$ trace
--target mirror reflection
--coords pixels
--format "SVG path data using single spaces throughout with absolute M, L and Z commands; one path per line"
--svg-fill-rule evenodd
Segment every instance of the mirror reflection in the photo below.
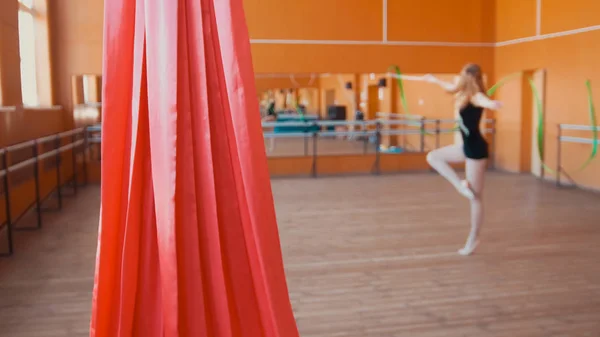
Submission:
M 394 73 L 340 74 L 327 73 L 315 74 L 256 74 L 256 86 L 268 156 L 297 156 L 351 154 L 424 152 L 460 141 L 460 136 L 456 131 L 457 121 L 453 98 L 438 87 L 422 80 L 423 74 L 405 74 L 400 77 Z M 451 82 L 455 80 L 455 74 L 435 74 L 439 79 Z M 482 131 L 491 133 L 493 126 L 482 123 Z

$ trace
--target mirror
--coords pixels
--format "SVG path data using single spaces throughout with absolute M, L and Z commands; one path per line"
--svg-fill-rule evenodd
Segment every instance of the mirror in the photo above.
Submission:
M 403 95 L 396 75 L 391 73 L 322 73 L 316 74 L 288 73 L 260 74 L 254 75 L 268 154 L 274 156 L 312 155 L 312 148 L 306 139 L 292 139 L 294 134 L 315 132 L 302 124 L 292 126 L 291 122 L 317 123 L 319 131 L 319 154 L 346 154 L 367 153 L 376 147 L 381 151 L 394 153 L 426 151 L 460 141 L 460 133 L 454 132 L 456 115 L 453 96 L 446 93 L 438 86 L 421 80 L 422 74 L 405 74 L 402 81 Z M 433 74 L 440 79 L 449 82 L 454 82 L 456 74 Z M 371 134 L 380 127 L 380 137 L 377 141 Z M 326 138 L 336 139 L 335 145 L 326 145 Z
M 72 91 L 73 115 L 76 127 L 99 123 L 101 122 L 102 92 L 102 76 L 95 74 L 80 74 L 72 77 Z

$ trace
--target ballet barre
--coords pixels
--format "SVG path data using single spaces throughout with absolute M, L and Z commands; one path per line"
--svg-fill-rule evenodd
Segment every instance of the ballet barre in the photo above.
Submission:
M 425 152 L 426 137 L 435 136 L 435 149 L 440 147 L 440 136 L 457 132 L 456 124 L 460 121 L 456 119 L 426 119 L 422 117 L 418 119 L 389 119 L 379 118 L 372 120 L 352 120 L 348 121 L 340 120 L 331 121 L 323 120 L 300 121 L 262 122 L 264 139 L 270 139 L 270 151 L 275 148 L 275 139 L 302 139 L 304 143 L 304 157 L 312 156 L 314 163 L 317 159 L 320 139 L 345 138 L 349 141 L 356 139 L 363 141 L 362 151 L 363 155 L 369 154 L 369 143 L 373 144 L 377 155 L 381 151 L 382 136 L 419 136 L 419 142 L 417 152 Z M 492 143 L 492 151 L 495 151 L 495 119 L 484 119 L 485 124 L 481 129 L 482 133 L 491 135 Z M 378 116 L 386 116 L 407 117 L 400 114 L 378 113 Z M 414 152 L 403 145 L 400 147 L 403 151 Z M 339 130 L 333 130 L 329 127 L 343 127 Z M 495 166 L 493 156 L 491 160 L 491 167 Z M 313 152 L 309 152 L 311 139 Z M 446 124 L 452 124 L 452 126 L 443 126 Z M 402 139 L 404 145 L 408 142 Z M 284 127 L 290 127 L 287 131 Z
M 565 136 L 563 131 L 600 131 L 600 126 L 583 125 L 573 124 L 558 124 L 556 157 L 557 161 L 555 172 L 555 183 L 557 187 L 563 186 L 560 178 L 564 175 L 569 180 L 572 185 L 576 185 L 574 181 L 562 166 L 562 143 L 571 143 L 592 145 L 596 144 L 600 145 L 600 140 L 577 136 Z
M 0 182 L 2 186 L 1 192 L 4 198 L 5 217 L 3 222 L 0 222 L 0 230 L 7 229 L 7 252 L 0 252 L 0 256 L 11 256 L 14 252 L 13 231 L 37 230 L 42 228 L 42 212 L 60 210 L 63 204 L 63 197 L 70 196 L 62 191 L 67 184 L 72 186 L 72 195 L 76 195 L 78 190 L 79 182 L 78 157 L 82 156 L 83 185 L 87 184 L 87 149 L 89 145 L 86 128 L 77 128 L 70 130 L 7 146 L 0 150 Z M 27 168 L 33 168 L 33 184 L 35 199 L 33 204 L 16 217 L 11 206 L 11 184 L 13 175 Z M 56 176 L 56 187 L 45 196 L 41 195 L 40 173 L 41 163 L 54 158 L 54 169 Z M 62 169 L 63 153 L 71 150 L 72 175 L 69 181 L 63 182 Z M 14 227 L 18 222 L 32 207 L 36 210 L 36 225 L 28 227 Z M 31 157 L 14 163 L 9 159 L 14 152 L 21 152 L 28 149 L 31 151 Z M 42 208 L 43 201 L 55 193 L 57 204 L 55 208 Z M 47 143 L 53 148 L 46 151 L 40 151 Z M 70 141 L 66 144 L 62 144 L 65 139 Z
M 89 126 L 85 129 L 89 132 L 100 132 L 101 130 L 101 125 L 91 125 L 93 126 Z
M 279 133 L 268 132 L 264 133 L 264 138 L 307 138 L 311 137 L 311 133 L 307 132 L 299 132 L 283 133 Z
M 417 120 L 425 119 L 425 116 L 419 115 L 405 114 L 399 113 L 381 112 L 377 112 L 376 115 L 377 118 L 387 117 L 408 119 Z
M 324 120 L 320 121 L 293 121 L 271 122 L 263 122 L 262 125 L 263 128 L 286 127 L 297 127 L 316 126 L 320 127 L 335 126 L 345 126 L 368 125 L 375 125 L 378 121 L 335 121 Z
M 600 131 L 600 126 L 595 127 L 586 125 L 568 124 L 559 124 L 559 128 L 562 130 L 571 130 L 590 131 Z

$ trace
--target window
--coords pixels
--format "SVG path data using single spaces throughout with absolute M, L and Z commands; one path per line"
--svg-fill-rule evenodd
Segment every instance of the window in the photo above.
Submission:
M 30 9 L 34 8 L 33 7 L 33 4 L 34 0 L 19 0 L 19 3 Z
M 37 83 L 36 68 L 35 33 L 35 14 L 32 6 L 34 0 L 19 0 L 20 4 L 18 18 L 19 28 L 20 67 L 21 73 L 21 87 L 23 99 L 24 106 L 37 106 L 39 103 Z
M 83 103 L 86 104 L 91 102 L 90 99 L 90 88 L 88 75 L 84 75 L 82 80 L 83 84 Z

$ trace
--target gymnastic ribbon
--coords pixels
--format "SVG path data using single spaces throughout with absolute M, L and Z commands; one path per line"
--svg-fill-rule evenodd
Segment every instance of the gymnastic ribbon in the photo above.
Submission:
M 418 116 L 412 115 L 409 111 L 408 105 L 404 88 L 402 77 L 403 75 L 398 65 L 393 65 L 388 68 L 388 70 L 393 70 L 397 76 L 395 76 L 400 96 L 400 98 L 404 113 L 408 116 L 414 118 L 418 118 Z M 424 134 L 435 135 L 435 133 L 426 131 L 423 127 L 420 132 L 420 133 Z M 422 124 L 418 122 L 412 122 L 407 125 L 415 126 L 419 126 Z
M 300 106 L 298 97 L 296 95 L 296 99 L 294 101 L 294 106 L 296 110 L 296 111 L 300 117 L 300 120 L 304 122 L 306 121 L 304 112 L 302 110 Z
M 544 108 L 536 86 L 532 78 L 528 78 L 528 82 L 531 88 L 534 98 L 534 102 L 536 107 L 537 123 L 537 130 L 536 137 L 540 162 L 544 169 L 552 173 L 557 173 L 543 162 L 544 154 Z M 598 138 L 597 121 L 593 99 L 591 84 L 590 80 L 586 80 L 586 85 L 588 100 L 588 112 L 590 121 L 592 128 L 593 143 L 590 155 L 584 163 L 578 170 L 582 170 L 585 168 L 596 158 L 598 150 Z M 508 81 L 522 74 L 522 72 L 517 72 L 503 78 L 488 90 L 487 93 L 490 97 L 503 85 Z
M 536 139 L 538 150 L 538 154 L 540 162 L 544 169 L 552 173 L 556 172 L 543 162 L 544 154 L 544 111 L 543 104 L 540 98 L 538 91 L 532 78 L 528 78 L 528 82 L 532 91 L 533 96 L 536 109 L 537 121 L 537 126 Z M 511 74 L 504 77 L 499 81 L 487 90 L 488 96 L 493 96 L 497 90 L 510 80 L 519 76 L 523 73 L 521 72 L 518 72 Z
M 295 104 L 295 106 L 296 110 L 300 117 L 301 122 L 302 121 L 306 121 L 304 113 L 301 108 L 297 101 Z
M 398 65 L 393 65 L 388 69 L 394 70 L 397 76 L 394 78 L 396 79 L 399 92 L 401 100 L 401 103 L 405 114 L 412 116 L 409 111 L 403 83 L 402 78 L 402 73 Z
M 580 168 L 579 170 L 582 170 L 588 166 L 595 158 L 597 154 L 598 148 L 598 129 L 594 103 L 593 102 L 593 98 L 592 91 L 591 82 L 588 78 L 586 81 L 586 88 L 588 99 L 588 108 L 589 118 L 591 123 L 592 129 L 592 135 L 593 141 L 592 150 L 590 155 L 586 161 Z
M 487 95 L 489 96 L 493 96 L 497 90 L 498 89 L 508 81 L 521 75 L 523 73 L 519 72 L 515 72 L 517 73 L 514 73 L 504 77 L 499 81 L 487 90 Z
M 174 0 L 169 2 L 140 0 L 105 0 L 104 24 L 101 210 L 90 328 L 90 337 L 299 337 L 291 307 L 285 277 L 255 88 L 249 38 L 243 10 L 243 0 Z
M 543 168 L 551 173 L 555 173 L 555 171 L 548 166 L 543 162 L 544 156 L 544 108 L 538 91 L 536 87 L 533 79 L 529 76 L 528 81 L 531 88 L 537 112 L 537 132 L 536 139 L 537 137 L 538 154 L 540 162 Z

